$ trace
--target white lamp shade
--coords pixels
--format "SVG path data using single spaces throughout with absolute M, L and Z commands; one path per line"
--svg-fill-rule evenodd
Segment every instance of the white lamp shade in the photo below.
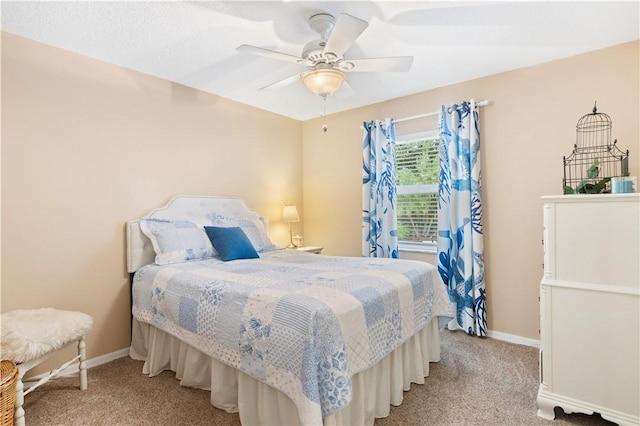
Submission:
M 285 205 L 283 210 L 282 219 L 285 222 L 299 222 L 299 218 L 296 206 L 294 205 Z
M 305 74 L 302 78 L 303 83 L 308 90 L 317 95 L 322 96 L 331 95 L 340 88 L 345 79 L 345 75 L 341 71 L 333 69 L 319 69 Z

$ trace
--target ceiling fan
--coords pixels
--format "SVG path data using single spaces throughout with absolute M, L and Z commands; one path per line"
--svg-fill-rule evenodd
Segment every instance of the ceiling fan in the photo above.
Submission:
M 291 76 L 262 88 L 259 90 L 281 88 L 300 79 L 308 90 L 324 99 L 342 87 L 346 95 L 354 94 L 353 90 L 345 81 L 345 72 L 407 72 L 411 67 L 414 57 L 408 56 L 355 59 L 344 59 L 344 54 L 368 26 L 367 22 L 345 13 L 339 14 L 337 19 L 329 13 L 320 13 L 312 16 L 309 20 L 309 26 L 320 35 L 319 39 L 311 41 L 304 46 L 300 57 L 268 49 L 247 45 L 242 45 L 237 48 L 238 51 L 295 63 L 308 67 L 309 70 Z

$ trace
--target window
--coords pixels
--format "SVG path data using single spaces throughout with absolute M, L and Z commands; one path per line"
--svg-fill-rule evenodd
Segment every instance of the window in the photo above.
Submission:
M 397 211 L 399 248 L 403 250 L 432 252 L 436 253 L 437 245 L 437 227 L 438 223 L 437 210 L 439 166 L 439 137 L 438 130 L 420 133 L 398 136 L 396 144 L 397 179 Z

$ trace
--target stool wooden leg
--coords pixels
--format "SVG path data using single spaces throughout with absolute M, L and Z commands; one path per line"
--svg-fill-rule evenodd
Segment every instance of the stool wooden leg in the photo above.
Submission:
M 78 342 L 79 364 L 80 389 L 81 390 L 86 390 L 88 386 L 87 376 L 86 361 L 86 345 L 85 338 L 83 335 Z
M 14 426 L 25 426 L 25 412 L 23 408 L 24 398 L 24 385 L 22 379 L 24 372 L 21 372 L 19 368 L 19 375 L 16 384 L 16 395 L 14 417 Z

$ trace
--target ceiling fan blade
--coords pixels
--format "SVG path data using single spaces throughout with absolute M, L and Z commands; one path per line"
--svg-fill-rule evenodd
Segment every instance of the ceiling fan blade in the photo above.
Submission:
M 297 81 L 299 81 L 300 77 L 301 74 L 296 74 L 278 81 L 266 86 L 259 89 L 260 90 L 276 90 L 291 84 Z
M 235 49 L 240 52 L 252 54 L 270 58 L 282 60 L 299 64 L 304 65 L 312 65 L 312 63 L 302 58 L 292 55 L 272 50 L 249 45 L 241 45 Z
M 342 57 L 347 50 L 367 27 L 368 23 L 365 21 L 347 14 L 343 13 L 338 16 L 334 27 L 330 34 L 324 49 L 325 53 L 333 53 L 339 57 Z
M 413 60 L 413 56 L 404 56 L 400 57 L 373 58 L 349 60 L 344 62 L 353 64 L 353 68 L 350 69 L 338 67 L 340 69 L 347 72 L 406 72 L 410 70 Z
M 331 96 L 334 98 L 338 100 L 346 99 L 347 98 L 352 96 L 356 93 L 354 89 L 350 86 L 346 80 L 342 83 L 342 86 Z

